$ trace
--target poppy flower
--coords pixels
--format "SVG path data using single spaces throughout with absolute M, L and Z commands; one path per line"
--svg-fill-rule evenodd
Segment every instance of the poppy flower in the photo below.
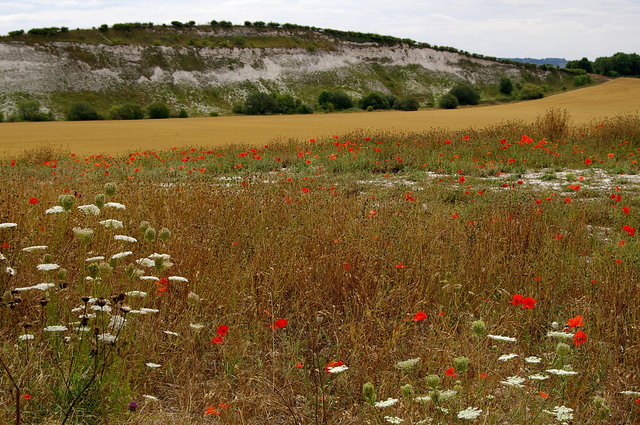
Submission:
M 590 158 L 586 158 L 585 160 L 585 164 L 587 165 L 591 165 L 592 164 L 592 160 Z
M 550 395 L 541 391 L 538 394 L 538 396 L 543 397 L 541 398 L 547 399 L 549 396 Z
M 228 331 L 228 326 L 224 325 L 220 325 L 217 329 L 216 333 L 222 337 L 226 335 Z
M 32 395 L 28 394 L 24 394 L 20 397 L 23 399 L 28 400 L 32 399 Z
M 572 318 L 568 319 L 567 325 L 569 326 L 569 330 L 575 327 L 580 327 L 584 326 L 584 322 L 583 317 L 578 315 Z
M 587 336 L 585 332 L 581 330 L 578 330 L 574 335 L 574 344 L 578 347 L 587 341 Z
M 344 365 L 345 364 L 341 361 L 331 361 L 325 366 L 324 371 L 329 372 L 329 368 L 331 368 Z
M 523 297 L 521 304 L 523 309 L 534 309 L 535 305 L 537 302 L 536 300 L 531 297 L 525 297 L 524 299 Z
M 411 320 L 415 322 L 420 321 L 421 321 L 427 318 L 427 314 L 424 312 L 421 311 L 416 313 L 415 312 L 414 316 Z
M 523 297 L 521 294 L 514 294 L 512 297 L 511 303 L 514 305 L 519 305 L 522 303 Z
M 623 225 L 622 230 L 627 232 L 629 236 L 633 237 L 635 234 L 636 228 L 627 225 Z
M 274 328 L 278 328 L 282 329 L 288 325 L 288 321 L 286 319 L 282 318 L 278 319 L 277 319 L 274 324 Z
M 454 367 L 451 367 L 446 370 L 445 369 L 445 374 L 450 377 L 455 378 L 457 377 Z
M 216 337 L 211 339 L 211 342 L 218 345 L 221 344 L 222 344 L 223 340 L 224 340 L 222 336 L 218 336 Z
M 204 415 L 215 415 L 217 416 L 221 414 L 214 406 L 208 406 L 204 413 Z
M 31 205 L 35 205 L 39 203 L 39 200 L 37 198 L 33 197 L 31 198 L 30 198 L 29 202 Z

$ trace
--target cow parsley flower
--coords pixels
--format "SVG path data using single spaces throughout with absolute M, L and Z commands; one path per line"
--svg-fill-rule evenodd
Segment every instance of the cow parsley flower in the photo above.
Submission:
M 534 380 L 538 380 L 540 381 L 548 379 L 550 377 L 547 375 L 539 374 L 529 375 L 529 379 Z
M 487 337 L 491 339 L 500 341 L 509 342 L 516 342 L 517 340 L 516 338 L 505 336 L 500 335 L 496 335 L 488 334 Z
M 62 325 L 52 325 L 44 328 L 43 331 L 48 332 L 60 332 L 67 331 L 68 329 L 66 326 Z
M 503 385 L 520 388 L 524 387 L 525 386 L 521 384 L 527 379 L 517 376 L 510 376 L 512 377 L 508 377 L 505 381 L 500 381 Z
M 170 276 L 169 275 L 168 280 L 172 281 L 183 282 L 188 282 L 188 279 L 181 276 Z
M 139 276 L 139 279 L 142 280 L 159 281 L 159 278 L 154 276 Z
M 24 335 L 20 335 L 18 339 L 22 341 L 31 340 L 35 339 L 34 338 L 34 335 L 30 334 L 22 334 Z
M 620 394 L 627 395 L 636 396 L 640 396 L 640 391 L 634 391 L 624 390 L 626 391 L 621 391 Z
M 16 275 L 17 273 L 15 269 L 11 267 L 7 267 L 5 268 L 5 272 L 8 276 L 12 277 Z
M 385 421 L 392 424 L 399 424 L 403 422 L 404 421 L 401 417 L 384 416 Z
M 179 334 L 175 332 L 166 330 L 164 330 L 163 333 L 165 333 L 165 334 L 177 337 L 179 337 Z
M 539 363 L 543 360 L 541 358 L 534 356 L 529 356 L 524 359 L 525 362 L 535 364 Z
M 398 401 L 398 399 L 392 398 L 385 399 L 387 400 L 377 402 L 373 405 L 376 407 L 381 408 L 389 407 L 395 405 Z
M 114 330 L 118 331 L 122 329 L 125 325 L 127 321 L 124 317 L 120 316 L 112 316 L 110 320 L 108 327 Z
M 92 262 L 101 261 L 105 259 L 105 257 L 103 256 L 95 256 L 93 257 L 92 257 L 85 259 L 85 262 Z
M 469 407 L 465 409 L 458 412 L 457 417 L 460 419 L 473 420 L 480 416 L 482 412 L 482 410 L 474 407 Z
M 107 219 L 99 222 L 102 225 L 107 228 L 115 229 L 122 228 L 123 228 L 123 224 L 122 221 L 114 219 Z
M 160 400 L 156 397 L 151 395 L 145 394 L 141 396 L 148 400 L 153 401 L 157 401 Z
M 420 359 L 419 357 L 417 358 L 412 358 L 407 360 L 396 362 L 395 367 L 396 369 L 405 370 L 410 370 L 416 366 L 419 363 Z
M 130 236 L 124 235 L 115 235 L 114 238 L 116 240 L 128 242 L 133 243 L 139 242 L 138 241 L 137 239 Z
M 577 375 L 579 372 L 569 370 L 561 369 L 547 369 L 546 372 L 557 375 L 564 376 L 570 376 Z
M 115 202 L 107 202 L 109 203 L 105 203 L 104 208 L 109 208 L 124 209 L 122 210 L 126 209 L 125 205 Z
M 506 362 L 516 357 L 518 357 L 518 354 L 512 353 L 508 354 L 501 355 L 498 359 L 500 361 Z
M 573 339 L 574 335 L 573 333 L 564 332 L 560 331 L 550 331 L 547 333 L 547 337 L 556 338 L 558 338 Z
M 154 261 L 148 258 L 137 259 L 136 262 L 137 264 L 144 267 L 152 267 L 155 265 Z
M 561 421 L 565 421 L 572 420 L 573 418 L 573 409 L 563 406 L 555 406 L 552 411 L 544 410 L 544 412 L 549 414 L 555 416 L 556 420 Z
M 126 251 L 124 252 L 120 252 L 115 254 L 111 256 L 111 259 L 120 259 L 133 254 L 133 252 L 131 251 Z
M 190 323 L 190 327 L 195 330 L 199 330 L 205 327 L 204 326 L 203 324 Z
M 17 223 L 5 222 L 7 223 L 0 223 L 0 229 L 13 228 L 17 227 Z
M 345 371 L 349 369 L 348 366 L 344 365 L 338 365 L 340 366 L 329 367 L 327 368 L 327 372 L 333 374 L 337 374 Z
M 97 340 L 104 343 L 115 343 L 117 337 L 116 336 L 109 333 L 105 333 L 97 335 Z
M 139 310 L 145 313 L 158 313 L 159 311 L 158 309 L 150 308 L 142 308 Z
M 132 297 L 146 297 L 147 295 L 147 293 L 142 291 L 138 291 L 137 290 L 133 291 L 130 291 L 125 293 L 125 295 Z
M 37 265 L 37 270 L 42 271 L 49 271 L 56 270 L 60 267 L 58 264 L 48 263 L 43 263 L 45 264 L 41 264 Z
M 149 363 L 145 363 L 146 366 L 150 368 L 157 368 L 161 367 L 161 364 L 157 364 L 152 362 L 147 362 Z
M 100 214 L 100 210 L 96 205 L 92 204 L 86 204 L 88 205 L 83 205 L 76 207 L 79 209 L 84 213 L 87 215 L 93 215 L 97 216 Z
M 26 247 L 22 249 L 23 252 L 27 252 L 29 253 L 38 251 L 45 250 L 49 247 L 45 245 L 41 245 L 39 246 L 32 246 Z
M 66 212 L 65 211 L 65 210 L 62 206 L 58 205 L 57 205 L 50 208 L 45 211 L 45 214 L 62 213 Z

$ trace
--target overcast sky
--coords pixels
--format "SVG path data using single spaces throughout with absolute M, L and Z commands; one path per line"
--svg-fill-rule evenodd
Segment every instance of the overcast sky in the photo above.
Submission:
M 59 26 L 90 28 L 104 23 L 133 22 L 138 21 L 160 23 L 168 23 L 173 20 L 207 23 L 212 20 L 228 20 L 241 25 L 245 20 L 285 22 L 328 28 L 385 34 L 433 44 L 450 46 L 471 52 L 500 57 L 563 57 L 567 59 L 578 59 L 585 56 L 592 60 L 599 56 L 609 56 L 618 51 L 640 53 L 640 0 L 433 0 L 429 1 L 409 0 L 382 1 L 378 0 L 341 1 L 335 0 L 219 0 L 215 1 L 195 0 L 18 0 L 10 1 L 0 0 L 0 34 L 19 29 L 27 30 L 36 27 Z

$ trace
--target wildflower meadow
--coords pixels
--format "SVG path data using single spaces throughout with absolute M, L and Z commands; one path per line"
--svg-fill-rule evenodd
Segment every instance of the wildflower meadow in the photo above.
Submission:
M 193 147 L 86 156 L 43 148 L 0 159 L 0 424 L 14 424 L 640 424 L 640 232 L 640 116 L 615 116 L 585 125 L 572 125 L 566 112 L 555 109 L 530 123 L 514 122 L 462 131 L 380 132 L 355 131 L 323 139 L 218 148 Z

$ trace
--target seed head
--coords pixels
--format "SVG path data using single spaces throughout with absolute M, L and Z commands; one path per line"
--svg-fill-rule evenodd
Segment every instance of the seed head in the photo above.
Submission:
M 105 194 L 97 194 L 95 197 L 94 203 L 97 207 L 101 209 L 104 207 L 106 200 Z
M 117 191 L 117 187 L 116 183 L 112 182 L 108 182 L 110 183 L 106 183 L 104 187 L 105 194 L 110 197 L 114 196 L 115 195 Z

